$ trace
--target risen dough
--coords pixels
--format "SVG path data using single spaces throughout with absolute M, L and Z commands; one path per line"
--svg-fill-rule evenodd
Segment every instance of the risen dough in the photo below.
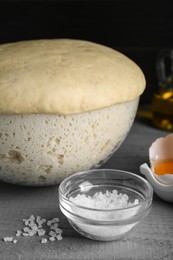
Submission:
M 0 114 L 29 114 L 33 113 L 68 114 L 90 111 L 106 107 L 126 101 L 132 100 L 139 96 L 143 91 L 145 87 L 145 79 L 143 74 L 139 67 L 132 61 L 122 54 L 110 48 L 98 44 L 79 40 L 60 39 L 56 40 L 43 40 L 27 41 L 0 45 Z

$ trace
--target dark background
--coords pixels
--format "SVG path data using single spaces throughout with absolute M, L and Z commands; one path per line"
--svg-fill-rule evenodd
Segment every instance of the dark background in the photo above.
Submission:
M 0 43 L 5 43 L 24 40 L 47 38 L 69 38 L 89 40 L 109 46 L 122 52 L 134 60 L 142 69 L 146 77 L 147 83 L 147 87 L 141 99 L 141 103 L 150 103 L 153 91 L 157 88 L 156 61 L 158 54 L 163 50 L 173 48 L 173 0 L 106 0 L 102 1 L 96 0 L 37 0 L 33 1 L 21 0 L 5 1 L 0 0 Z

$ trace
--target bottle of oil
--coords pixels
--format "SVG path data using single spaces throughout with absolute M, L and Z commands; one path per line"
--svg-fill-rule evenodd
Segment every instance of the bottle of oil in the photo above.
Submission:
M 162 129 L 166 130 L 173 131 L 173 50 L 167 50 L 163 52 L 158 56 L 157 65 L 157 71 L 159 86 L 158 91 L 154 93 L 152 103 L 152 121 L 153 125 Z

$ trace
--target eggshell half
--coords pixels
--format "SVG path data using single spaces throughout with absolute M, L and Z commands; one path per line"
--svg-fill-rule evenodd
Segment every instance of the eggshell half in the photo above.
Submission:
M 155 140 L 155 143 L 154 141 L 149 149 L 149 153 L 150 163 L 151 161 L 152 160 L 165 159 L 169 159 L 173 158 L 173 134 L 170 134 L 165 137 L 162 137 Z

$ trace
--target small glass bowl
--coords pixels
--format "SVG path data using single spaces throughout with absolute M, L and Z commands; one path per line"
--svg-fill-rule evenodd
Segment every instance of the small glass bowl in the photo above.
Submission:
M 90 170 L 73 174 L 62 181 L 59 187 L 59 205 L 62 212 L 67 218 L 74 229 L 84 236 L 95 240 L 106 241 L 117 240 L 123 237 L 142 219 L 148 215 L 151 209 L 153 194 L 153 189 L 147 180 L 135 174 L 126 171 L 110 169 L 93 169 L 95 170 Z M 70 197 L 75 198 L 79 194 L 85 196 L 89 196 L 93 197 L 97 192 L 101 192 L 101 194 L 112 193 L 116 190 L 120 194 L 127 194 L 129 203 L 133 203 L 129 206 L 124 208 L 120 207 L 111 209 L 99 209 L 88 207 L 84 200 L 82 206 L 70 199 Z M 133 204 L 136 199 L 137 204 Z

